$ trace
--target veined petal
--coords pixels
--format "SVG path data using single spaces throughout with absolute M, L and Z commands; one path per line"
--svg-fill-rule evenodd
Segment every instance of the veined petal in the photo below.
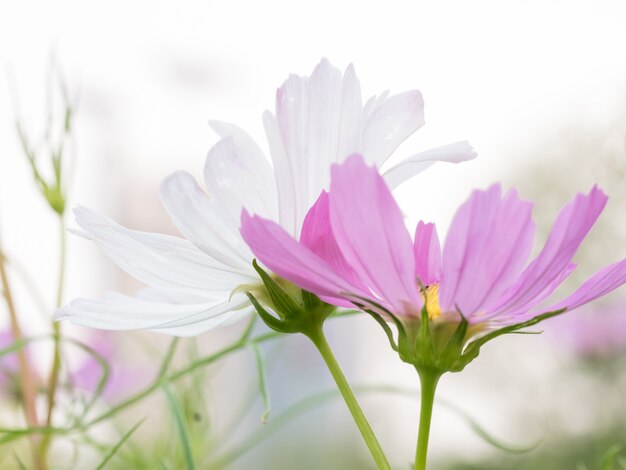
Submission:
M 497 315 L 508 316 L 512 313 L 517 312 L 527 311 L 545 299 L 551 292 L 546 291 L 546 286 L 552 286 L 554 290 L 559 286 L 552 281 L 562 276 L 563 271 L 567 269 L 575 253 L 602 211 L 607 201 L 606 195 L 598 188 L 594 187 L 588 195 L 577 194 L 572 202 L 568 203 L 560 212 L 543 249 L 540 253 L 528 266 L 518 280 L 492 309 Z
M 442 162 L 457 163 L 474 159 L 478 155 L 467 141 L 461 141 L 425 151 L 404 159 L 387 170 L 383 172 L 383 177 L 390 188 L 394 189 L 404 182 L 427 168 L 438 161 Z
M 215 200 L 215 204 L 226 213 L 234 227 L 238 225 L 242 207 L 266 218 L 276 219 L 278 214 L 276 186 L 271 166 L 254 140 L 244 131 L 235 125 L 218 121 L 211 121 L 209 125 L 223 138 L 209 152 L 206 161 L 204 172 L 205 181 L 208 192 Z
M 238 315 L 237 309 L 241 309 L 250 304 L 240 296 L 232 301 L 222 300 L 197 304 L 177 304 L 149 301 L 116 293 L 110 293 L 101 300 L 77 299 L 55 313 L 55 319 L 60 320 L 68 318 L 76 324 L 93 328 L 112 330 L 126 330 L 149 329 L 169 334 L 190 335 L 197 335 L 219 325 L 225 324 Z
M 333 165 L 330 198 L 330 213 L 332 229 L 338 245 L 347 262 L 352 267 L 364 284 L 370 288 L 376 296 L 393 306 L 394 311 L 406 314 L 412 314 L 420 311 L 422 303 L 415 277 L 415 263 L 411 238 L 405 226 L 401 212 L 385 183 L 375 168 L 366 166 L 360 155 L 352 155 L 342 166 Z
M 414 242 L 415 274 L 418 279 L 426 286 L 437 283 L 441 280 L 442 273 L 440 244 L 437 233 L 436 226 L 432 223 L 425 223 L 420 221 L 416 228 Z
M 560 310 L 564 308 L 571 310 L 575 309 L 597 298 L 607 294 L 617 288 L 626 283 L 626 258 L 606 267 L 595 274 L 585 282 L 570 296 L 554 305 L 542 309 L 542 311 L 548 312 Z
M 198 185 L 194 178 L 186 172 L 179 171 L 165 179 L 161 186 L 161 196 L 163 204 L 174 223 L 183 235 L 204 252 L 226 265 L 243 273 L 254 273 L 251 264 L 252 256 L 249 249 L 242 240 L 237 230 L 238 226 L 226 218 L 216 207 L 214 203 Z
M 212 258 L 184 239 L 161 234 L 140 232 L 123 227 L 95 211 L 82 207 L 77 207 L 74 211 L 77 223 L 84 231 L 83 235 L 92 240 L 120 267 L 132 276 L 149 285 L 177 292 L 183 295 L 191 295 L 199 297 L 213 296 L 217 293 L 228 294 L 237 286 L 253 279 Z
M 488 321 L 494 324 L 506 325 L 518 323 L 536 316 L 535 314 L 529 313 L 527 305 L 523 305 L 515 310 L 508 310 L 505 314 L 498 310 L 493 308 L 483 314 L 478 315 L 470 319 L 470 323 L 474 322 L 476 323 Z M 532 300 L 533 305 L 539 305 L 551 295 L 571 274 L 578 266 L 571 262 L 564 270 L 543 287 Z
M 322 191 L 318 199 L 308 212 L 303 223 L 300 239 L 300 243 L 309 249 L 329 264 L 336 273 L 352 285 L 358 287 L 362 292 L 366 292 L 367 289 L 360 280 L 353 269 L 346 261 L 338 246 L 332 231 L 330 217 L 329 197 L 327 191 Z M 345 305 L 340 306 L 349 307 L 353 306 L 349 301 Z
M 292 176 L 294 172 L 293 163 L 290 159 L 284 146 L 276 118 L 267 110 L 263 115 L 263 121 L 265 132 L 267 137 L 274 168 L 274 174 L 277 186 L 278 206 L 279 215 L 278 219 L 280 223 L 287 231 L 291 235 L 296 236 L 299 232 L 299 227 L 297 227 L 297 209 L 300 204 L 299 200 L 303 197 L 296 189 L 296 182 Z
M 276 96 L 276 117 L 266 114 L 264 119 L 276 175 L 280 200 L 280 222 L 296 237 L 306 213 L 323 189 L 327 189 L 330 178 L 329 169 L 331 163 L 340 161 L 353 152 L 358 151 L 361 145 L 362 113 L 360 86 L 351 66 L 344 75 L 324 58 L 309 78 L 291 75 L 279 89 Z
M 466 203 L 459 208 L 450 226 L 443 252 L 443 276 L 439 291 L 441 307 L 444 311 L 450 311 L 458 307 L 467 318 L 477 313 L 486 311 L 518 278 L 531 252 L 535 229 L 535 225 L 531 218 L 532 204 L 519 199 L 515 191 L 511 191 L 502 199 L 500 185 L 495 185 L 486 191 L 475 191 Z
M 374 164 L 378 167 L 394 152 L 401 143 L 420 128 L 424 123 L 424 103 L 421 93 L 417 90 L 411 90 L 391 96 L 386 92 L 377 98 L 371 98 L 365 106 L 362 153 L 365 161 L 369 164 Z M 350 152 L 358 151 L 354 149 Z
M 272 271 L 282 277 L 296 284 L 303 289 L 326 298 L 336 299 L 344 305 L 345 298 L 352 294 L 367 296 L 366 292 L 361 292 L 336 273 L 331 265 L 308 248 L 294 239 L 277 223 L 255 216 L 251 216 L 244 210 L 242 213 L 241 232 L 244 239 L 248 244 L 257 258 Z

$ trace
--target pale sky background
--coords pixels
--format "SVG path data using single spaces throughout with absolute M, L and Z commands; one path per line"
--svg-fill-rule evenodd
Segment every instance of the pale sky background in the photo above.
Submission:
M 626 4 L 621 1 L 418 1 L 354 2 L 320 1 L 267 1 L 111 1 L 102 3 L 78 1 L 24 1 L 0 3 L 0 229 L 5 249 L 31 270 L 38 283 L 52 287 L 56 270 L 56 223 L 32 187 L 29 171 L 20 153 L 13 129 L 16 100 L 6 83 L 11 76 L 17 88 L 20 116 L 34 134 L 42 127 L 47 67 L 53 54 L 78 101 L 76 150 L 78 156 L 70 206 L 79 203 L 101 211 L 135 229 L 171 231 L 158 199 L 158 183 L 170 173 L 181 168 L 200 176 L 207 151 L 216 140 L 206 123 L 210 119 L 227 120 L 247 129 L 266 150 L 261 118 L 263 110 L 273 107 L 274 91 L 291 72 L 307 76 L 323 56 L 342 69 L 354 62 L 365 98 L 388 89 L 395 92 L 418 87 L 426 102 L 426 125 L 398 151 L 400 155 L 467 138 L 480 154 L 476 161 L 456 166 L 439 164 L 400 189 L 397 194 L 412 227 L 418 218 L 436 220 L 442 233 L 454 210 L 473 187 L 500 181 L 509 184 L 530 168 L 549 171 L 545 152 L 536 151 L 541 142 L 559 143 L 566 129 L 588 131 L 609 146 L 624 150 L 623 118 L 626 107 Z M 109 262 L 88 244 L 71 237 L 67 297 L 97 295 L 113 288 L 130 289 Z M 492 383 L 477 371 L 462 382 L 458 375 L 442 385 L 442 394 L 459 398 L 473 412 L 489 407 L 491 424 L 496 428 L 506 420 L 507 402 L 495 402 L 501 383 Z M 369 360 L 360 360 L 369 381 L 383 380 L 409 384 L 416 378 L 397 361 L 389 368 L 387 360 L 394 361 L 378 335 L 375 349 L 364 352 Z M 434 454 L 448 448 L 452 426 L 456 442 L 464 441 L 468 453 L 485 447 L 444 412 L 432 431 Z M 590 168 L 603 169 L 608 163 L 597 155 L 589 155 L 582 171 L 611 191 L 624 185 L 611 168 L 591 174 Z M 382 438 L 394 451 L 409 456 L 414 434 Z M 550 375 L 550 363 L 535 371 L 533 358 L 522 361 L 539 382 Z M 381 410 L 379 426 L 393 428 Z M 27 328 L 38 331 L 46 324 L 32 321 Z M 568 168 L 553 177 L 569 180 Z M 362 330 L 379 333 L 367 323 Z M 52 301 L 53 287 L 44 293 Z M 565 193 L 558 205 L 571 197 Z

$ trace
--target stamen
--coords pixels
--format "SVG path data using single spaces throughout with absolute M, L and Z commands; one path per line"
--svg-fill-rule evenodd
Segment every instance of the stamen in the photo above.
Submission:
M 441 312 L 439 301 L 439 284 L 433 284 L 426 287 L 424 292 L 421 293 L 422 299 L 425 303 L 426 309 L 428 313 L 429 319 L 433 320 L 440 316 Z

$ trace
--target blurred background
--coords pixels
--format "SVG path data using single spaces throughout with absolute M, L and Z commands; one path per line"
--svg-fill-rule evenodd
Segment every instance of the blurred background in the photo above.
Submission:
M 439 163 L 396 192 L 411 229 L 419 219 L 436 222 L 443 234 L 456 208 L 473 189 L 499 181 L 534 201 L 540 247 L 560 206 L 597 183 L 611 196 L 607 208 L 575 259 L 580 266 L 560 294 L 566 293 L 599 268 L 626 255 L 626 28 L 626 8 L 621 1 L 480 1 L 402 2 L 177 1 L 96 2 L 27 0 L 0 5 L 0 238 L 10 265 L 15 301 L 25 335 L 47 334 L 54 309 L 59 252 L 58 219 L 37 190 L 15 128 L 17 119 L 44 155 L 48 123 L 62 129 L 65 95 L 73 107 L 73 128 L 67 142 L 68 204 L 91 207 L 134 229 L 176 234 L 159 202 L 159 181 L 180 168 L 200 177 L 206 152 L 218 140 L 206 124 L 209 119 L 228 120 L 244 128 L 267 150 L 260 114 L 273 107 L 274 93 L 289 73 L 308 75 L 323 56 L 342 69 L 354 62 L 365 96 L 416 88 L 424 94 L 427 124 L 398 150 L 396 157 L 467 138 L 480 158 L 455 166 Z M 432 469 L 534 469 L 599 468 L 626 440 L 626 290 L 622 290 L 586 309 L 541 325 L 544 335 L 515 335 L 492 342 L 462 374 L 448 375 L 441 382 L 431 440 Z M 199 468 L 373 468 L 348 413 L 334 395 L 318 395 L 334 388 L 330 377 L 305 338 L 289 337 L 263 346 L 272 411 L 264 425 L 254 353 L 245 349 L 176 384 L 175 392 L 188 418 Z M 356 316 L 328 323 L 329 338 L 351 382 L 365 386 L 358 395 L 395 468 L 408 468 L 412 459 L 418 419 L 417 376 L 412 368 L 400 363 L 374 321 Z M 147 419 L 109 463 L 110 468 L 180 468 L 183 457 L 177 446 L 166 396 L 157 390 L 149 398 L 97 426 L 86 438 L 56 439 L 51 451 L 60 468 L 91 468 L 139 419 Z M 170 339 L 151 333 L 104 333 L 63 325 L 64 331 L 99 350 L 110 362 L 114 379 L 99 406 L 102 410 L 152 382 Z M 64 299 L 100 296 L 111 289 L 131 293 L 141 288 L 84 239 L 69 236 Z M 234 341 L 245 325 L 239 324 L 184 341 L 173 362 L 181 367 Z M 0 427 L 13 428 L 23 424 L 9 380 L 0 381 Z M 27 348 L 38 376 L 46 377 L 52 364 L 52 344 L 42 341 Z M 68 353 L 76 386 L 83 381 L 93 388 L 93 363 L 76 351 Z M 2 469 L 29 459 L 25 441 L 4 443 Z M 0 327 L 9 328 L 9 315 L 0 307 Z M 507 448 L 533 448 L 518 454 Z

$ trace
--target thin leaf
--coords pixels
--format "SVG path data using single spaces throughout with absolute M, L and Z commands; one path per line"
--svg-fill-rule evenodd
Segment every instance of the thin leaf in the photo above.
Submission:
M 250 320 L 246 327 L 243 331 L 241 336 L 240 337 L 239 342 L 243 342 L 249 339 L 253 331 L 256 324 L 257 319 L 257 315 L 252 315 Z
M 294 418 L 341 397 L 337 390 L 330 390 L 311 395 L 300 400 L 274 416 L 272 420 L 265 426 L 254 431 L 246 437 L 237 445 L 219 456 L 209 464 L 210 469 L 223 469 L 268 438 L 284 426 L 291 422 Z M 480 437 L 489 436 L 488 442 L 501 449 L 517 453 L 526 452 L 533 449 L 537 446 L 527 447 L 518 447 L 505 444 L 494 438 L 466 414 L 439 399 L 437 402 L 449 407 L 460 414 L 468 424 L 472 423 L 472 430 L 481 429 Z M 387 393 L 405 395 L 412 398 L 419 397 L 419 390 L 401 388 L 384 385 L 368 385 L 360 386 L 353 386 L 354 392 L 365 393 Z
M 500 450 L 510 453 L 526 453 L 532 451 L 540 444 L 540 440 L 532 444 L 524 446 L 514 445 L 506 443 L 497 438 L 490 433 L 472 417 L 467 413 L 457 406 L 444 400 L 438 400 L 437 402 L 454 412 L 465 421 L 469 428 L 487 443 Z
M 254 351 L 258 375 L 258 381 L 259 389 L 264 407 L 264 412 L 261 418 L 261 422 L 266 425 L 271 411 L 271 403 L 269 394 L 269 390 L 267 386 L 266 371 L 265 363 L 260 348 L 257 344 L 252 344 L 252 350 Z
M 383 329 L 393 350 L 397 352 L 398 351 L 398 347 L 396 343 L 391 329 L 388 324 L 380 315 L 373 311 L 368 309 L 363 310 L 372 317 Z
M 13 451 L 13 456 L 16 463 L 16 464 L 20 470 L 27 470 L 27 468 L 25 465 L 14 450 Z
M 622 449 L 621 445 L 614 445 L 608 449 L 603 458 L 602 470 L 613 470 L 618 457 Z
M 86 422 L 77 420 L 67 427 L 58 427 L 46 426 L 23 428 L 0 428 L 0 445 L 34 434 L 44 434 L 51 433 L 57 435 L 66 435 L 87 430 L 93 426 L 112 418 L 121 412 L 137 404 L 166 384 L 172 383 L 194 373 L 197 369 L 213 364 L 226 356 L 246 348 L 252 345 L 281 338 L 281 333 L 269 332 L 255 337 L 243 342 L 238 341 L 223 348 L 211 354 L 193 361 L 186 366 L 164 377 L 158 378 L 148 385 L 128 398 Z M 7 348 L 0 349 L 0 356 L 14 351 L 26 343 L 37 340 L 50 339 L 50 335 L 40 337 L 32 337 L 22 341 L 22 344 L 17 347 L 13 345 Z M 68 342 L 68 337 L 63 339 Z
M 164 385 L 163 390 L 168 402 L 174 421 L 174 422 L 182 448 L 185 465 L 185 470 L 195 470 L 195 463 L 192 450 L 191 441 L 188 428 L 184 416 L 182 408 L 179 402 L 168 387 Z
M 133 426 L 130 430 L 125 433 L 115 446 L 111 448 L 102 461 L 96 468 L 96 470 L 103 470 L 110 460 L 115 456 L 118 451 L 124 444 L 141 425 L 145 420 L 147 418 L 143 418 Z
M 164 376 L 167 372 L 174 356 L 179 342 L 179 337 L 173 338 L 163 359 L 160 367 L 158 376 L 160 377 Z
M 524 322 L 506 326 L 491 332 L 475 340 L 468 345 L 464 357 L 471 358 L 478 356 L 479 348 L 487 342 L 499 336 L 516 332 L 521 329 L 534 325 L 544 320 L 564 313 L 566 308 L 556 311 L 544 313 Z

